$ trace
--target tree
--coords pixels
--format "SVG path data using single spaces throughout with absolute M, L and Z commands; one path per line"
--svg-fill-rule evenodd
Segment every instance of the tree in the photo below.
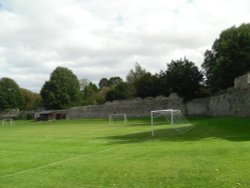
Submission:
M 121 83 L 122 82 L 123 82 L 122 78 L 121 78 L 117 76 L 115 77 L 111 77 L 110 79 L 104 78 L 103 78 L 100 80 L 98 85 L 100 89 L 101 89 L 105 87 L 112 87 L 117 85 Z
M 105 87 L 109 87 L 110 85 L 109 84 L 109 80 L 107 78 L 103 78 L 100 80 L 98 85 L 100 89 L 101 89 Z
M 128 91 L 128 87 L 127 83 L 123 82 L 120 83 L 114 87 L 114 88 L 107 92 L 106 97 L 106 101 L 121 100 L 128 99 L 129 95 Z
M 205 57 L 202 66 L 204 68 L 207 80 L 206 82 L 209 87 L 214 91 L 218 91 L 218 90 L 227 88 L 233 86 L 235 78 L 240 75 L 244 74 L 248 71 L 250 71 L 250 24 L 243 24 L 238 27 L 235 26 L 225 30 L 220 34 L 219 39 L 216 39 L 213 45 L 211 50 L 207 50 L 204 55 Z
M 88 86 L 86 86 L 83 92 L 83 99 L 82 104 L 84 105 L 97 104 L 97 102 L 95 98 L 96 93 L 97 95 L 98 90 L 97 86 L 91 82 L 90 82 Z
M 135 95 L 138 97 L 144 98 L 147 97 L 155 97 L 161 94 L 160 91 L 161 86 L 160 85 L 160 80 L 158 76 L 156 75 L 152 75 L 152 74 L 148 72 L 148 73 L 143 74 L 141 78 L 136 80 L 135 83 Z
M 199 71 L 197 66 L 192 62 L 184 58 L 184 59 L 176 60 L 171 61 L 171 63 L 167 65 L 167 70 L 164 72 L 162 72 L 162 79 L 164 79 L 164 83 L 167 84 L 163 87 L 168 87 L 170 92 L 174 92 L 185 99 L 185 100 L 189 100 L 196 97 L 200 97 L 202 94 L 201 89 L 202 85 L 201 84 L 203 80 L 203 75 L 201 71 Z
M 127 77 L 127 81 L 128 83 L 132 83 L 139 79 L 145 74 L 147 73 L 145 69 L 144 69 L 137 63 L 135 63 L 134 69 L 131 69 L 128 74 Z
M 17 83 L 13 80 L 5 77 L 0 79 L 0 109 L 1 111 L 10 109 L 19 108 L 23 108 L 24 102 L 24 100 L 19 87 Z
M 109 91 L 113 89 L 113 88 L 108 87 L 104 87 L 96 93 L 94 94 L 92 98 L 94 98 L 94 99 L 96 103 L 96 104 L 100 105 L 98 104 L 104 104 L 106 101 L 106 96 Z
M 80 102 L 80 88 L 78 80 L 71 70 L 68 69 L 63 67 L 57 67 L 52 73 L 50 77 L 50 80 L 45 82 L 44 86 L 42 87 L 41 94 L 43 104 L 45 108 L 50 109 L 63 109 L 71 107 L 79 104 Z
M 166 71 L 161 70 L 158 77 L 159 77 L 158 89 L 159 95 L 168 96 L 169 96 L 171 92 L 170 87 L 168 81 L 166 77 Z
M 104 78 L 101 79 L 98 85 L 99 85 L 100 90 L 94 95 L 95 100 L 97 103 L 98 104 L 103 104 L 105 101 L 110 100 L 120 99 L 125 98 L 121 96 L 124 95 L 120 93 L 119 88 L 122 85 L 123 81 L 121 77 L 115 76 L 117 77 L 111 77 L 110 79 Z
M 134 69 L 131 69 L 128 74 L 126 78 L 127 80 L 128 87 L 128 91 L 130 96 L 135 96 L 136 94 L 136 90 L 135 85 L 137 81 L 147 73 L 145 69 L 144 69 L 137 63 L 136 62 Z
M 117 76 L 115 77 L 111 77 L 109 80 L 109 85 L 110 87 L 119 85 L 119 84 L 123 82 L 122 78 L 121 78 Z
M 22 88 L 21 87 L 21 92 L 24 99 L 24 109 L 27 110 L 38 109 L 36 108 L 40 107 L 41 103 L 41 96 L 38 94 L 26 89 Z
M 88 79 L 84 78 L 83 78 L 79 80 L 80 90 L 81 91 L 82 91 L 86 88 L 85 87 L 89 85 L 90 81 Z

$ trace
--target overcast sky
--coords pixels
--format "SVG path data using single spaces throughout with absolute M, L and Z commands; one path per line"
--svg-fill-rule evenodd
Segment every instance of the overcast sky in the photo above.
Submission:
M 166 66 L 172 59 L 187 58 L 200 66 L 203 60 L 205 50 L 211 48 L 212 44 L 222 31 L 234 25 L 238 26 L 242 23 L 250 22 L 250 0 L 244 0 L 128 0 L 0 0 L 0 77 L 9 77 L 13 79 L 22 87 L 39 93 L 45 81 L 49 79 L 51 72 L 58 66 L 69 67 L 79 78 L 86 78 L 96 83 L 103 77 L 119 76 L 125 78 L 130 69 L 134 67 L 135 61 L 147 70 L 153 73 L 166 70 Z

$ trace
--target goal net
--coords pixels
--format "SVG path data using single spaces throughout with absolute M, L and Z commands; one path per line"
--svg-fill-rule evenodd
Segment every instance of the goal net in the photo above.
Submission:
M 157 125 L 163 124 L 166 125 L 171 125 L 168 127 L 174 129 L 178 132 L 182 134 L 186 132 L 192 128 L 192 124 L 188 121 L 182 113 L 181 110 L 169 109 L 166 109 L 162 110 L 155 110 L 151 111 L 151 133 L 153 137 L 155 135 L 154 126 Z
M 125 124 L 127 123 L 127 115 L 125 114 L 110 114 L 109 117 L 109 124 L 112 124 L 116 122 L 121 122 Z
M 6 118 L 2 119 L 2 126 L 11 126 L 15 125 L 15 123 L 13 119 L 11 118 Z

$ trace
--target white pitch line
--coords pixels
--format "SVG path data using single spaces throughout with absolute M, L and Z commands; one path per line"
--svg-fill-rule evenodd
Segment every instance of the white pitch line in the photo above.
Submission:
M 124 144 L 117 146 L 106 149 L 92 153 L 86 154 L 79 156 L 63 160 L 59 161 L 58 161 L 44 165 L 40 166 L 34 168 L 21 171 L 14 173 L 1 176 L 0 175 L 0 179 L 4 178 L 18 175 L 26 173 L 34 170 L 46 168 L 47 167 L 56 165 L 62 163 L 73 160 L 78 159 L 79 159 L 90 156 L 96 154 L 105 152 L 119 147 L 123 146 Z
M 0 175 L 0 179 L 8 177 L 15 176 L 17 175 L 26 173 L 34 170 L 41 169 L 51 166 L 52 166 L 69 161 L 82 158 L 90 156 L 96 154 L 111 150 L 117 148 L 121 147 L 122 146 L 127 144 L 121 144 L 121 145 L 113 147 L 99 151 L 92 153 L 82 155 L 67 159 L 59 161 L 58 161 L 44 165 L 40 166 L 34 168 L 21 171 L 14 173 L 1 176 Z M 153 142 L 157 140 L 154 139 L 150 139 L 146 142 Z M 134 134 L 139 133 L 142 131 L 138 131 L 134 132 L 128 134 Z M 123 134 L 121 135 L 125 135 L 127 134 Z

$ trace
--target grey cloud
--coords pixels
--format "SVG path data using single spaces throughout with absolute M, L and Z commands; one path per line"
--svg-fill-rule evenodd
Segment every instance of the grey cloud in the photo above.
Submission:
M 213 0 L 205 3 L 201 0 L 182 0 L 170 1 L 160 0 L 157 4 L 151 1 L 135 1 L 131 0 L 123 1 L 111 0 L 107 3 L 99 0 L 86 1 L 64 0 L 38 0 L 34 1 L 20 0 L 8 0 L 0 10 L 0 20 L 2 28 L 0 32 L 0 77 L 8 76 L 14 78 L 21 86 L 38 92 L 56 66 L 65 66 L 73 70 L 79 78 L 86 78 L 97 83 L 103 77 L 120 76 L 124 78 L 137 61 L 150 72 L 157 72 L 166 68 L 166 64 L 173 59 L 181 58 L 185 56 L 199 65 L 201 64 L 205 49 L 209 48 L 222 30 L 250 19 L 249 2 L 245 0 L 233 1 L 220 0 L 220 2 Z M 221 13 L 222 5 L 224 13 Z M 234 15 L 230 14 L 233 9 Z M 174 11 L 178 9 L 178 14 Z

